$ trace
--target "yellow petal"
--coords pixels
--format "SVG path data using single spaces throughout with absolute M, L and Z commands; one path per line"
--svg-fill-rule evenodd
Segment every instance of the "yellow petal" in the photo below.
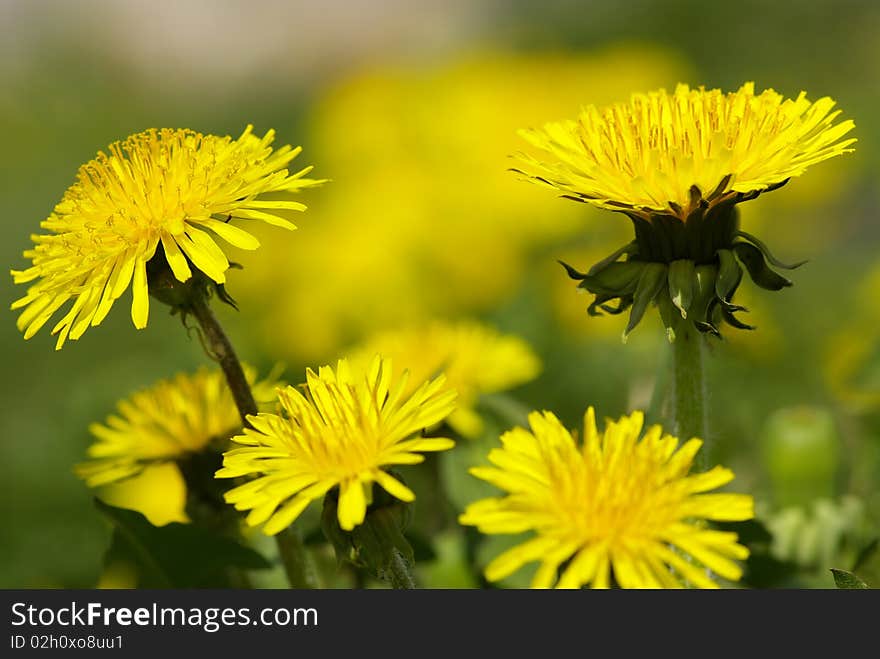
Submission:
M 258 239 L 246 231 L 229 223 L 210 218 L 208 219 L 190 220 L 191 223 L 196 223 L 211 230 L 230 244 L 241 249 L 250 250 L 256 249 L 261 245 Z
M 343 530 L 350 531 L 356 526 L 362 523 L 364 519 L 367 505 L 362 482 L 358 480 L 352 480 L 341 484 L 340 488 L 341 490 L 338 505 L 338 519 L 340 526 Z
M 142 329 L 146 327 L 148 319 L 149 309 L 149 299 L 146 269 L 146 261 L 142 258 L 138 258 L 135 263 L 132 282 L 133 300 L 131 311 L 131 316 L 134 326 L 138 329 Z

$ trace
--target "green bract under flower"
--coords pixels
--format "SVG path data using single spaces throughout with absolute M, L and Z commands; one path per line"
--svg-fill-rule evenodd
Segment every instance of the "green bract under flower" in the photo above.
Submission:
M 595 298 L 588 308 L 589 315 L 619 314 L 629 310 L 630 314 L 623 339 L 638 325 L 651 302 L 658 306 L 669 339 L 674 341 L 678 317 L 690 320 L 699 331 L 719 336 L 719 326 L 724 323 L 739 329 L 755 329 L 738 318 L 735 314 L 747 310 L 731 301 L 746 272 L 760 288 L 776 291 L 792 285 L 791 281 L 771 268 L 795 269 L 805 262 L 787 264 L 776 259 L 759 239 L 739 229 L 738 213 L 735 204 L 746 199 L 746 195 L 737 194 L 713 203 L 702 198 L 695 187 L 693 208 L 683 221 L 676 216 L 667 214 L 627 212 L 634 225 L 636 239 L 583 273 L 562 262 L 570 277 L 579 281 L 579 287 L 594 294 Z

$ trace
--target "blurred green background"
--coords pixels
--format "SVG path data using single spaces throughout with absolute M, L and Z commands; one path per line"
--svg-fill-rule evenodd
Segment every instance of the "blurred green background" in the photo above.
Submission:
M 646 405 L 666 348 L 657 323 L 644 323 L 623 347 L 621 318 L 591 318 L 555 258 L 585 267 L 621 243 L 629 230 L 621 217 L 563 201 L 505 171 L 509 154 L 523 147 L 514 129 L 575 115 L 583 103 L 606 103 L 680 81 L 733 91 L 747 79 L 789 95 L 831 96 L 856 124 L 856 153 L 818 165 L 787 187 L 742 206 L 743 228 L 767 241 L 782 259 L 810 261 L 793 275 L 797 285 L 776 295 L 744 286 L 741 295 L 759 331 L 714 342 L 710 363 L 712 460 L 733 467 L 736 489 L 756 495 L 761 519 L 773 534 L 769 555 L 801 571 L 771 585 L 832 586 L 828 567 L 851 568 L 858 551 L 878 534 L 880 457 L 880 193 L 880 4 L 834 1 L 709 3 L 693 1 L 478 2 L 423 0 L 307 2 L 207 0 L 183 2 L 0 0 L 0 119 L 5 137 L 0 180 L 5 209 L 0 245 L 7 268 L 23 268 L 22 252 L 83 163 L 110 142 L 149 127 L 179 127 L 237 136 L 248 122 L 261 134 L 274 126 L 280 142 L 304 145 L 299 161 L 333 182 L 302 197 L 310 207 L 295 234 L 260 228 L 265 248 L 237 259 L 246 267 L 231 274 L 228 286 L 242 311 L 219 311 L 243 357 L 263 369 L 283 360 L 294 382 L 306 366 L 327 363 L 371 332 L 431 318 L 475 317 L 529 340 L 545 364 L 541 377 L 511 394 L 529 408 L 554 410 L 573 427 L 588 403 L 612 417 Z M 0 325 L 3 412 L 0 422 L 0 587 L 89 587 L 97 583 L 110 531 L 70 467 L 85 456 L 89 423 L 104 419 L 118 399 L 156 380 L 207 362 L 200 346 L 156 303 L 145 331 L 131 327 L 125 296 L 102 325 L 57 353 L 47 330 L 23 342 L 11 311 Z M 440 564 L 422 574 L 435 587 L 458 583 Z M 6 306 L 25 292 L 6 276 L 0 285 Z

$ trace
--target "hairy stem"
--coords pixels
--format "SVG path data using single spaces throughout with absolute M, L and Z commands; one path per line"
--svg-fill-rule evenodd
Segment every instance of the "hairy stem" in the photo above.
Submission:
M 207 295 L 194 295 L 190 307 L 202 331 L 206 348 L 210 354 L 220 365 L 232 394 L 244 427 L 252 427 L 247 417 L 258 413 L 256 403 L 240 362 L 231 343 L 210 306 Z M 291 527 L 275 536 L 280 556 L 286 572 L 289 583 L 292 588 L 317 588 L 315 571 L 298 530 Z
M 416 585 L 408 564 L 400 551 L 395 548 L 392 551 L 392 556 L 387 577 L 386 577 L 393 589 L 415 589 Z
M 313 589 L 319 588 L 318 576 L 314 566 L 308 558 L 308 554 L 301 535 L 294 526 L 289 526 L 275 536 L 281 560 L 291 587 Z
M 241 364 L 230 342 L 218 320 L 210 307 L 207 296 L 194 296 L 191 309 L 202 330 L 206 345 L 212 356 L 219 364 L 226 378 L 238 410 L 241 416 L 244 427 L 251 427 L 247 415 L 256 415 L 258 410 Z

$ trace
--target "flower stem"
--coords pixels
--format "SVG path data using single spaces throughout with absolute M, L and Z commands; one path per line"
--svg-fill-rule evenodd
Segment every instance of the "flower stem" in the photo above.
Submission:
M 211 355 L 219 364 L 224 373 L 243 423 L 244 427 L 252 427 L 246 416 L 258 414 L 257 406 L 239 360 L 230 342 L 210 306 L 206 295 L 193 296 L 191 309 L 203 332 L 206 344 L 212 354 Z
M 673 355 L 673 417 L 675 431 L 682 443 L 695 436 L 707 442 L 707 420 L 706 391 L 703 364 L 704 338 L 690 321 L 682 319 L 675 328 L 675 339 L 672 345 Z
M 247 428 L 252 427 L 247 417 L 258 413 L 257 406 L 240 362 L 231 343 L 210 306 L 207 295 L 192 295 L 189 308 L 195 317 L 203 333 L 205 346 L 211 357 L 218 362 L 224 374 L 242 420 L 243 426 Z M 276 535 L 276 541 L 289 583 L 292 588 L 316 588 L 316 574 L 305 547 L 299 531 L 291 527 L 282 533 Z
M 393 549 L 387 578 L 393 589 L 416 589 L 415 582 L 407 562 L 399 550 Z
M 315 589 L 319 587 L 317 572 L 308 556 L 301 534 L 294 526 L 289 526 L 275 536 L 281 560 L 286 572 L 291 588 L 304 588 Z

